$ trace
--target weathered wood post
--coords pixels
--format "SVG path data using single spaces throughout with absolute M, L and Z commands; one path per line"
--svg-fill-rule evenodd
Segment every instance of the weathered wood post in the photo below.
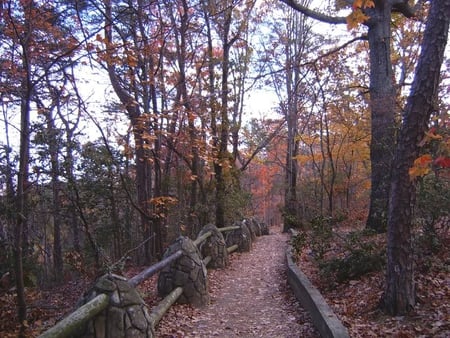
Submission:
M 183 294 L 178 298 L 178 302 L 191 304 L 195 306 L 203 306 L 209 303 L 207 271 L 199 251 L 193 241 L 186 237 L 181 236 L 165 251 L 164 258 L 179 250 L 183 252 L 182 256 L 162 269 L 159 275 L 158 282 L 158 294 L 163 297 L 167 295 L 173 290 L 178 287 L 183 288 Z

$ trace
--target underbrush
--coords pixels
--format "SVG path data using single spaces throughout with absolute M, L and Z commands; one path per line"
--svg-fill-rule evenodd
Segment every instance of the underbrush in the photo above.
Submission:
M 384 248 L 379 246 L 379 236 L 367 230 L 355 230 L 347 233 L 334 230 L 339 220 L 338 219 L 319 217 L 312 220 L 306 230 L 299 232 L 291 238 L 291 242 L 294 252 L 298 257 L 304 251 L 314 260 L 318 267 L 322 284 L 332 288 L 341 283 L 351 280 L 355 280 L 368 273 L 381 270 L 385 264 L 385 257 Z
M 379 306 L 385 287 L 386 234 L 375 234 L 356 226 L 351 229 L 329 219 L 320 224 L 329 226 L 331 234 L 322 229 L 314 234 L 314 226 L 309 226 L 292 238 L 291 243 L 297 256 L 297 264 L 310 280 L 320 291 L 339 318 L 348 329 L 351 337 L 437 337 L 441 338 L 450 336 L 450 326 L 447 321 L 450 310 L 450 289 L 447 284 L 450 271 L 450 252 L 448 248 L 450 244 L 449 217 L 440 217 L 430 229 L 430 224 L 416 223 L 413 230 L 413 240 L 417 302 L 412 312 L 405 316 L 391 317 L 383 313 Z
M 294 254 L 298 257 L 304 253 L 313 261 L 318 270 L 321 284 L 331 289 L 340 284 L 353 280 L 357 280 L 369 273 L 384 271 L 386 264 L 386 234 L 378 234 L 369 230 L 360 228 L 345 231 L 339 228 L 339 220 L 322 217 L 318 217 L 310 222 L 303 230 L 296 233 L 291 239 Z M 426 272 L 434 268 L 442 266 L 444 270 L 448 262 L 439 260 L 439 253 L 450 244 L 449 240 L 448 219 L 444 220 L 435 224 L 431 231 L 429 226 L 415 225 L 413 233 L 413 243 L 415 255 L 415 266 L 417 271 Z

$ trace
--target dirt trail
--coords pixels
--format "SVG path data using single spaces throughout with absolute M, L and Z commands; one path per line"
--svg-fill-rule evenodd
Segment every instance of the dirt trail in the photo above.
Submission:
M 280 233 L 279 229 L 271 228 L 270 235 L 259 237 L 253 245 L 251 252 L 239 254 L 232 254 L 230 265 L 224 270 L 209 270 L 211 298 L 210 305 L 202 309 L 193 309 L 187 306 L 174 306 L 161 322 L 157 330 L 158 337 L 291 337 L 319 337 L 312 324 L 309 316 L 295 298 L 287 283 L 286 276 L 285 254 L 288 238 L 286 234 Z

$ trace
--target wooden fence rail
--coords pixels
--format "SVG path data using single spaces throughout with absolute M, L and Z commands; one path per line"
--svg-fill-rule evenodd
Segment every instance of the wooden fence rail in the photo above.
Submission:
M 76 333 L 77 330 L 91 318 L 95 316 L 105 309 L 108 305 L 109 301 L 109 297 L 105 294 L 101 294 L 96 297 L 90 301 L 79 308 L 75 311 L 59 322 L 54 326 L 39 336 L 39 338 L 51 338 L 68 337 Z
M 178 251 L 160 261 L 149 267 L 137 275 L 128 280 L 129 282 L 134 288 L 145 280 L 149 278 L 166 266 L 177 259 L 182 256 L 183 253 L 182 250 L 178 250 Z

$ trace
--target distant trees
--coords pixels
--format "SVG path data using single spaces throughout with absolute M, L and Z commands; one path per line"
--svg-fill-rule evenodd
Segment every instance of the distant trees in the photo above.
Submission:
M 8 236 L 17 228 L 16 248 L 17 282 L 23 279 L 20 275 L 23 251 L 51 266 L 40 278 L 63 280 L 68 257 L 81 256 L 86 263 L 100 270 L 133 248 L 142 254 L 128 253 L 149 262 L 159 257 L 168 241 L 182 233 L 195 236 L 202 224 L 213 221 L 223 226 L 246 214 L 248 195 L 240 188 L 240 171 L 246 168 L 257 151 L 249 158 L 240 155 L 240 135 L 251 50 L 249 43 L 250 20 L 255 1 L 204 2 L 179 1 L 122 2 L 113 1 L 64 2 L 52 4 L 36 1 L 2 4 L 2 61 L 1 76 L 3 120 L 7 134 L 2 145 L 2 213 L 8 216 L 2 226 Z M 108 97 L 94 106 L 85 100 L 86 83 L 92 80 L 83 77 L 92 71 L 101 73 L 104 80 L 109 79 L 118 103 Z M 131 134 L 105 130 L 105 124 L 115 124 L 120 118 L 119 113 L 126 117 L 131 125 Z M 16 127 L 20 132 L 22 143 L 18 152 L 14 140 Z M 92 142 L 92 133 L 101 133 L 101 141 Z M 17 115 L 21 113 L 22 126 L 17 126 Z M 28 227 L 33 227 L 33 236 L 28 237 Z M 95 97 L 98 101 L 99 92 L 95 87 Z M 168 212 L 176 204 L 176 212 Z M 134 220 L 137 214 L 141 225 Z M 44 198 L 37 202 L 40 193 Z
M 61 85 L 57 75 L 72 63 L 71 59 L 77 47 L 77 41 L 68 29 L 69 21 L 67 14 L 70 10 L 65 5 L 57 8 L 49 4 L 31 0 L 18 3 L 10 2 L 2 4 L 1 12 L 2 20 L 2 31 L 1 35 L 2 45 L 1 53 L 2 65 L 2 103 L 7 115 L 20 111 L 20 127 L 19 131 L 20 139 L 18 167 L 17 177 L 15 181 L 15 191 L 10 190 L 12 177 L 8 177 L 10 193 L 14 195 L 15 203 L 11 226 L 14 230 L 14 241 L 13 250 L 18 303 L 18 317 L 22 326 L 21 335 L 25 332 L 26 308 L 24 290 L 24 259 L 29 260 L 32 246 L 30 238 L 30 192 L 34 184 L 30 179 L 30 154 L 31 118 L 32 111 L 41 108 L 38 104 L 46 99 L 40 90 L 47 81 L 52 81 L 57 86 Z M 59 247 L 59 230 L 57 226 L 54 230 L 55 235 L 54 254 L 57 269 L 61 268 L 61 253 Z M 54 198 L 58 199 L 56 186 Z M 55 167 L 52 173 L 56 173 Z
M 398 113 L 396 105 L 396 90 L 393 82 L 394 76 L 392 67 L 390 38 L 391 34 L 391 19 L 393 11 L 401 13 L 407 17 L 412 17 L 414 10 L 404 1 L 388 1 L 376 5 L 373 1 L 354 2 L 352 14 L 347 17 L 334 17 L 325 15 L 312 11 L 307 7 L 294 0 L 281 0 L 291 7 L 313 18 L 324 22 L 336 24 L 343 24 L 347 23 L 349 27 L 356 27 L 360 22 L 368 27 L 367 37 L 369 45 L 370 73 L 370 98 L 371 120 L 371 156 L 371 192 L 369 214 L 367 220 L 367 226 L 377 231 L 382 231 L 386 230 L 387 210 L 389 195 L 389 173 L 394 150 L 396 125 L 395 118 Z M 350 5 L 345 2 L 336 2 L 338 9 Z
M 365 66 L 361 62 L 364 51 L 362 43 L 354 44 L 362 38 L 358 37 L 340 47 L 331 49 L 323 55 L 317 51 L 325 45 L 335 45 L 338 41 L 332 41 L 332 37 L 324 37 L 314 32 L 306 17 L 297 11 L 284 8 L 279 18 L 266 25 L 270 31 L 269 37 L 262 42 L 262 60 L 274 60 L 265 64 L 270 82 L 280 100 L 279 114 L 286 123 L 287 133 L 279 136 L 286 137 L 287 151 L 283 169 L 286 175 L 284 204 L 283 208 L 285 228 L 301 225 L 317 215 L 329 216 L 346 213 L 355 198 L 362 204 L 367 200 L 365 195 L 370 164 L 367 158 L 369 152 L 367 148 L 370 137 L 370 133 L 366 109 L 368 96 L 367 94 Z M 353 42 L 357 51 L 351 51 L 346 47 Z M 308 2 L 302 2 L 302 6 L 307 6 Z

